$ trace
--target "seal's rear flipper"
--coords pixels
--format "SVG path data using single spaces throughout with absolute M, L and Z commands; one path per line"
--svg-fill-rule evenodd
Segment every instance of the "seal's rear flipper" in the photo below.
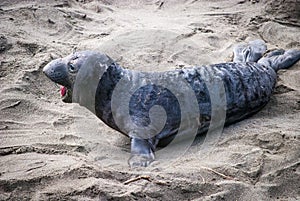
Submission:
M 258 39 L 258 40 L 251 41 L 247 44 L 239 44 L 234 47 L 234 57 L 233 62 L 239 63 L 242 62 L 242 63 L 249 62 L 256 62 L 263 56 L 267 49 L 267 47 L 264 41 Z
M 292 49 L 290 50 L 285 51 L 283 50 L 275 50 L 269 53 L 264 57 L 259 60 L 258 63 L 265 66 L 269 66 L 273 68 L 276 72 L 281 69 L 285 69 L 290 67 L 298 61 L 300 60 L 300 50 Z

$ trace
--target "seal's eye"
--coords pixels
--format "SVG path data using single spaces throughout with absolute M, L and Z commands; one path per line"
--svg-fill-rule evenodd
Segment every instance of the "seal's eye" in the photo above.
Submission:
M 68 68 L 71 73 L 75 73 L 79 70 L 77 68 L 74 64 L 70 63 L 69 62 Z

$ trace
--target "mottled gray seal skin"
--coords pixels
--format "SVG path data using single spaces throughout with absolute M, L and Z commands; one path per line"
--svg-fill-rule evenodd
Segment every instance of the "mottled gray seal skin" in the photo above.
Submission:
M 199 113 L 199 121 L 198 134 L 206 132 L 211 122 L 212 101 L 209 96 L 212 92 L 208 90 L 207 83 L 214 79 L 222 80 L 224 85 L 226 100 L 226 113 L 225 126 L 241 120 L 257 112 L 267 104 L 275 86 L 278 70 L 290 67 L 300 59 L 300 50 L 276 50 L 262 57 L 267 49 L 265 43 L 259 39 L 246 44 L 236 46 L 234 50 L 234 62 L 216 64 L 164 72 L 140 72 L 128 70 L 121 67 L 106 55 L 92 51 L 83 51 L 74 53 L 66 57 L 52 61 L 44 67 L 43 72 L 54 82 L 63 86 L 63 102 L 76 102 L 92 111 L 99 118 L 109 126 L 131 138 L 131 157 L 128 163 L 132 166 L 148 166 L 154 159 L 154 153 L 157 146 L 166 146 L 178 134 L 179 126 L 185 122 L 181 118 L 183 112 L 177 99 L 173 92 L 166 87 L 146 82 L 143 77 L 152 76 L 158 79 L 173 81 L 177 78 L 184 79 L 193 90 L 198 103 Z M 139 127 L 145 127 L 151 124 L 150 109 L 157 105 L 164 109 L 167 116 L 165 124 L 162 129 L 153 136 L 148 133 L 140 133 L 136 134 L 135 130 L 125 129 L 126 122 L 120 125 L 116 123 L 112 109 L 112 98 L 114 90 L 121 79 L 127 83 L 140 86 L 131 95 L 129 103 L 125 103 L 125 107 L 129 107 L 129 114 L 133 123 Z M 190 98 L 185 96 L 183 90 L 183 98 Z M 122 114 L 115 114 L 122 118 Z M 121 103 L 119 107 L 124 107 Z

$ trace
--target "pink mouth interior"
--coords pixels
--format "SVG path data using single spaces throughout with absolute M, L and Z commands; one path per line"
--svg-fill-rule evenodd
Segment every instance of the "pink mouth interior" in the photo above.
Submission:
M 61 85 L 60 92 L 62 97 L 66 95 L 67 89 L 66 87 L 62 86 Z

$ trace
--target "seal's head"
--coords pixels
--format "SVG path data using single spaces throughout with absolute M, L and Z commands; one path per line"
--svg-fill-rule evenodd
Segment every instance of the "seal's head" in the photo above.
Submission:
M 112 61 L 108 56 L 92 51 L 79 51 L 81 52 L 76 52 L 63 58 L 56 59 L 47 64 L 43 69 L 43 71 L 48 78 L 61 86 L 60 92 L 62 97 L 62 101 L 68 103 L 73 102 L 74 98 L 74 91 L 75 81 L 79 79 L 82 84 L 88 80 L 91 81 L 91 77 L 95 77 L 96 71 L 99 72 L 100 68 L 107 67 Z M 93 79 L 99 79 L 97 77 Z M 89 86 L 85 88 L 90 88 Z
M 47 77 L 57 84 L 61 85 L 61 89 L 60 90 L 62 98 L 63 101 L 68 103 L 72 102 L 72 92 L 77 73 L 82 65 L 89 54 L 85 52 L 77 52 L 75 53 L 63 58 L 56 59 L 47 64 L 43 69 L 43 71 Z

